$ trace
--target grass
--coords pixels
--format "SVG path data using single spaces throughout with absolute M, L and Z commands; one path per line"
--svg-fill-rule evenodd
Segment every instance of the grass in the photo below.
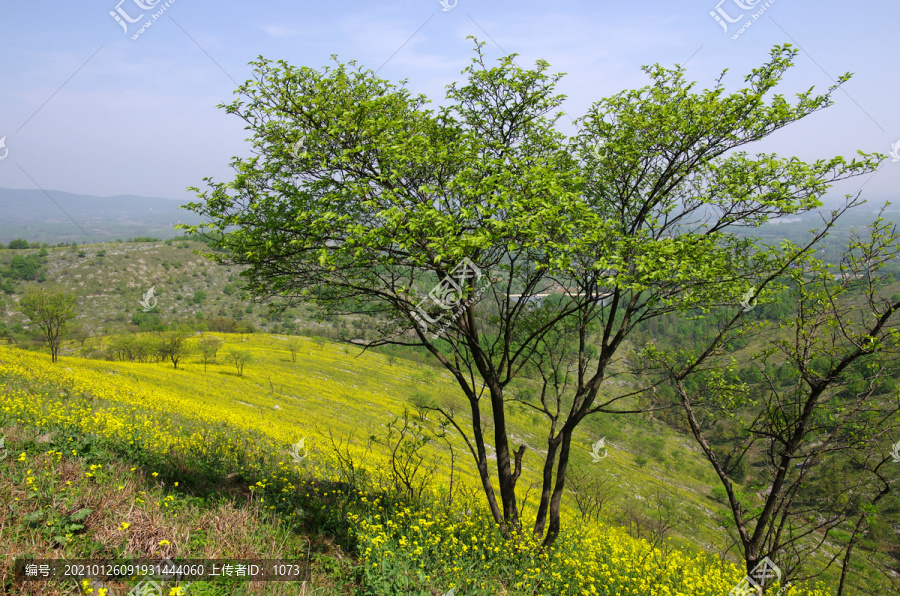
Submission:
M 0 414 L 10 453 L 0 495 L 14 507 L 3 513 L 3 552 L 36 557 L 82 558 L 131 556 L 284 558 L 311 557 L 312 581 L 300 589 L 319 594 L 443 594 L 456 585 L 467 594 L 610 593 L 633 594 L 726 593 L 741 573 L 677 539 L 648 544 L 602 522 L 581 531 L 569 498 L 565 533 L 556 550 L 540 553 L 526 538 L 511 544 L 500 540 L 484 511 L 466 460 L 460 457 L 455 496 L 450 500 L 446 480 L 448 446 L 433 441 L 422 451 L 436 475 L 417 499 L 397 493 L 387 472 L 387 425 L 397 421 L 413 392 L 426 390 L 443 400 L 455 389 L 447 378 L 403 360 L 369 352 L 358 356 L 338 345 L 285 337 L 225 335 L 226 345 L 252 352 L 256 360 L 240 376 L 224 362 L 207 368 L 195 360 L 179 366 L 98 361 L 65 357 L 54 367 L 45 355 L 0 347 L 0 375 L 4 399 Z M 650 480 L 665 471 L 661 457 L 676 439 L 667 436 L 644 468 L 635 465 L 636 444 L 612 442 L 605 472 L 620 483 L 623 501 L 655 484 L 686 502 L 684 517 L 706 518 L 710 507 L 691 481 L 661 483 Z M 264 585 L 206 586 L 210 593 L 280 594 L 285 585 L 273 582 Z M 538 451 L 537 428 L 525 413 L 513 415 L 514 434 Z M 306 460 L 293 463 L 289 447 L 304 437 Z M 353 459 L 360 491 L 347 489 L 348 459 Z M 520 482 L 534 482 L 538 458 L 530 457 Z M 295 364 L 287 347 L 288 341 L 300 341 Z M 594 435 L 580 437 L 587 458 Z M 366 446 L 371 433 L 380 441 Z M 343 469 L 334 446 L 345 457 Z M 533 514 L 533 497 L 524 514 Z

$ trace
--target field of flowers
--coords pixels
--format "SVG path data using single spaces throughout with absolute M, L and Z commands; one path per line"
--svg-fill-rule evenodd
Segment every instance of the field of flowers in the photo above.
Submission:
M 724 596 L 744 577 L 740 569 L 707 554 L 688 552 L 668 544 L 655 548 L 610 526 L 567 523 L 555 549 L 541 551 L 531 539 L 503 540 L 473 491 L 450 504 L 445 497 L 445 475 L 440 474 L 424 497 L 413 502 L 384 494 L 385 453 L 363 447 L 367 436 L 384 432 L 386 424 L 403 413 L 406 397 L 422 385 L 414 366 L 371 353 L 353 359 L 334 346 L 318 347 L 311 341 L 301 340 L 296 365 L 278 336 L 256 336 L 242 342 L 237 336 L 225 336 L 226 341 L 254 354 L 256 361 L 240 376 L 221 363 L 204 370 L 202 363 L 190 362 L 176 370 L 168 365 L 97 361 L 64 357 L 54 366 L 46 355 L 0 346 L 0 425 L 96 436 L 121 447 L 121 454 L 158 466 L 158 473 L 189 491 L 191 472 L 200 469 L 222 475 L 238 473 L 250 480 L 255 497 L 272 515 L 296 520 L 316 509 L 328 510 L 329 523 L 344 524 L 354 575 L 346 591 L 329 592 L 379 595 L 400 594 L 485 594 Z M 356 441 L 343 452 L 368 471 L 362 490 L 344 490 L 337 454 L 326 436 L 329 430 L 336 440 L 357 431 Z M 827 590 L 790 587 L 787 596 L 826 596 Z M 288 448 L 304 437 L 301 462 L 292 461 Z M 434 393 L 453 389 L 439 377 L 428 382 Z M 471 486 L 474 478 L 464 473 L 456 482 Z M 447 458 L 435 460 L 445 467 Z

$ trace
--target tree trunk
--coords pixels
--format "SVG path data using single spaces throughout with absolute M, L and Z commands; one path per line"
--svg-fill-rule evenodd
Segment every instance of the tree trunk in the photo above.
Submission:
M 498 505 L 492 485 L 489 471 L 481 421 L 480 411 L 477 399 L 470 398 L 470 408 L 472 416 L 473 436 L 477 451 L 476 465 L 485 495 L 490 509 L 495 521 L 503 527 L 504 521 L 504 517 Z
M 520 523 L 515 491 L 516 480 L 511 468 L 509 446 L 502 393 L 502 389 L 498 386 L 493 386 L 491 390 L 491 396 L 492 412 L 494 420 L 494 431 L 498 479 L 503 510 L 504 533 L 514 530 L 520 531 Z
M 561 432 L 561 445 L 554 489 L 550 502 L 549 515 L 549 527 L 542 543 L 544 547 L 552 546 L 558 537 L 560 529 L 560 507 L 565 485 L 566 472 L 570 453 L 571 439 L 571 430 L 564 426 Z
M 543 471 L 542 485 L 542 489 L 539 506 L 535 523 L 533 534 L 536 539 L 541 539 L 544 534 L 546 520 L 550 501 L 553 476 L 553 469 L 556 459 L 556 454 L 559 444 L 559 437 L 548 439 L 548 449 Z M 554 430 L 555 429 L 551 429 L 551 437 Z

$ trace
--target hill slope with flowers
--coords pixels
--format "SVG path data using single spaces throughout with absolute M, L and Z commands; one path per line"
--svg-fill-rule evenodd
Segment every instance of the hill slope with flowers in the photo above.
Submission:
M 303 552 L 297 537 L 311 537 L 317 548 L 312 586 L 333 594 L 442 594 L 455 586 L 458 594 L 726 594 L 743 576 L 739 569 L 680 540 L 642 541 L 607 523 L 577 524 L 578 512 L 568 498 L 566 532 L 554 550 L 541 552 L 529 539 L 505 543 L 485 514 L 460 441 L 452 436 L 422 442 L 420 474 L 412 479 L 423 489 L 414 495 L 397 488 L 390 453 L 403 436 L 412 440 L 437 430 L 434 421 L 403 414 L 418 391 L 446 400 L 455 393 L 451 382 L 433 369 L 380 354 L 352 352 L 352 348 L 282 336 L 217 334 L 225 340 L 225 349 L 238 348 L 253 356 L 242 375 L 223 360 L 213 365 L 190 359 L 176 368 L 160 363 L 113 362 L 67 357 L 54 366 L 44 354 L 0 346 L 0 418 L 11 456 L 3 498 L 11 503 L 8 524 L 18 529 L 3 552 L 41 557 L 164 556 L 177 557 L 234 556 L 243 551 L 274 559 L 271 548 L 238 539 L 230 549 L 215 552 L 220 540 L 211 532 L 179 535 L 176 510 L 189 519 L 203 519 L 204 510 L 227 495 L 235 510 L 246 512 L 251 535 L 281 535 L 281 552 Z M 633 455 L 612 444 L 603 463 L 624 490 L 623 500 L 641 498 L 630 486 L 650 485 L 660 469 L 633 465 Z M 540 450 L 539 429 L 526 414 L 515 415 L 515 436 Z M 129 469 L 149 484 L 118 508 L 88 506 L 116 499 L 136 483 L 125 470 Z M 523 483 L 536 480 L 536 457 L 523 469 Z M 81 494 L 60 508 L 58 490 Z M 139 533 L 152 537 L 118 542 L 120 533 Z M 31 522 L 44 520 L 55 532 L 43 532 Z M 369 490 L 356 492 L 347 481 L 352 477 Z M 261 593 L 282 593 L 283 586 L 266 585 Z M 578 439 L 588 452 L 590 431 Z M 788 594 L 826 594 L 794 588 Z M 82 520 L 76 514 L 91 509 Z

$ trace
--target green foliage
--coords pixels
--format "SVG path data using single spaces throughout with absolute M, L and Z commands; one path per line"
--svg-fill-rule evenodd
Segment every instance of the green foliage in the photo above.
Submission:
M 16 255 L 12 257 L 8 266 L 0 270 L 0 276 L 16 280 L 38 280 L 41 276 L 41 268 L 44 260 L 37 254 L 32 254 L 24 256 Z
M 257 296 L 301 296 L 321 307 L 323 315 L 368 315 L 385 324 L 372 330 L 374 345 L 397 343 L 426 347 L 455 376 L 473 408 L 488 407 L 496 429 L 506 428 L 507 385 L 527 367 L 544 383 L 549 438 L 564 448 L 548 450 L 550 472 L 541 491 L 543 512 L 555 484 L 561 494 L 572 432 L 588 416 L 617 409 L 600 405 L 607 369 L 638 321 L 733 307 L 755 279 L 769 280 L 759 299 L 765 302 L 783 288 L 775 279 L 800 258 L 795 246 L 759 248 L 734 230 L 816 208 L 831 182 L 873 172 L 885 156 L 862 153 L 850 162 L 839 156 L 812 162 L 761 153 L 750 156 L 741 148 L 832 104 L 831 94 L 850 77 L 844 74 L 825 94 L 799 93 L 793 105 L 773 91 L 798 54 L 789 44 L 773 47 L 769 61 L 746 75 L 746 87 L 726 95 L 721 83 L 697 93 L 680 68 L 645 67 L 650 85 L 597 101 L 579 122 L 578 134 L 570 140 L 555 129 L 564 97 L 554 92 L 561 75 L 550 75 L 545 60 L 526 71 L 509 55 L 490 68 L 478 43 L 464 83 L 448 85 L 445 108 L 426 110 L 427 99 L 349 63 L 318 71 L 259 58 L 252 79 L 239 87 L 237 100 L 220 108 L 243 119 L 252 133 L 252 158 L 234 158 L 235 180 L 212 182 L 189 207 L 210 223 L 183 229 L 218 233 L 216 261 L 245 264 L 246 288 Z M 497 465 L 487 463 L 483 428 L 473 422 L 472 437 L 484 486 L 498 481 L 502 507 L 485 491 L 496 521 L 509 528 L 520 523 L 509 439 L 501 430 L 488 438 L 497 452 Z M 709 373 L 701 382 L 737 404 L 740 389 L 730 375 Z M 432 289 L 446 291 L 460 262 L 474 265 L 440 301 Z M 552 544 L 558 529 L 559 500 L 553 500 L 546 545 Z M 494 291 L 481 295 L 477 286 L 480 277 Z M 679 333 L 696 335 L 700 329 L 685 326 Z M 735 349 L 744 339 L 726 336 Z
M 239 377 L 243 377 L 245 366 L 256 361 L 254 356 L 250 352 L 242 350 L 228 350 L 225 354 L 225 359 L 233 365 L 235 366 Z
M 12 249 L 29 249 L 29 243 L 25 240 L 20 238 L 10 241 L 7 248 Z
M 64 547 L 75 535 L 84 530 L 85 526 L 82 521 L 95 510 L 88 508 L 83 508 L 67 515 L 49 508 L 37 510 L 25 515 L 23 519 L 32 527 L 39 530 L 56 544 Z
M 158 313 L 153 311 L 149 312 L 140 311 L 133 314 L 131 320 L 132 324 L 136 325 L 141 332 L 154 331 L 164 331 L 167 327 L 160 317 Z
M 33 324 L 39 328 L 51 351 L 52 361 L 56 363 L 62 337 L 69 329 L 76 316 L 77 296 L 54 286 L 37 288 L 30 288 L 19 301 L 19 309 Z
M 157 339 L 157 351 L 163 359 L 167 359 L 171 361 L 175 369 L 179 368 L 177 364 L 193 352 L 193 346 L 186 341 L 191 334 L 188 330 L 180 329 L 165 331 L 160 333 Z

